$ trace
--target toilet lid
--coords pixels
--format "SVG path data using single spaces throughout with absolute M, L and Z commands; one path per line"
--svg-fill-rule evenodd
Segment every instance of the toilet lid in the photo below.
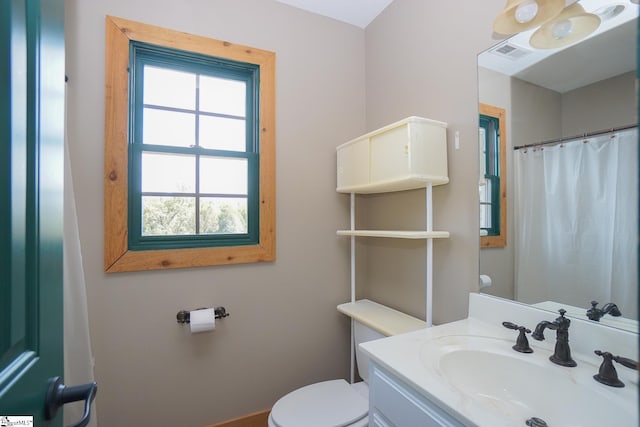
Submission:
M 271 415 L 274 422 L 280 427 L 342 427 L 353 423 L 367 416 L 368 410 L 368 401 L 343 379 L 322 382 L 309 385 L 296 390 L 282 397 L 272 408 Z

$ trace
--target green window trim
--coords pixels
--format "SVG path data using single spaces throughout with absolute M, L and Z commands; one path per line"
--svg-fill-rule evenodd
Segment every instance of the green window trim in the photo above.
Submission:
M 259 113 L 257 106 L 259 102 L 259 67 L 254 64 L 243 63 L 132 41 L 130 45 L 130 86 L 129 151 L 129 226 L 128 245 L 130 250 L 167 249 L 248 245 L 257 244 L 259 240 L 259 214 L 258 210 L 259 188 L 259 135 L 258 131 Z M 225 194 L 200 192 L 200 180 L 195 178 L 195 192 L 174 192 L 170 193 L 144 192 L 142 188 L 142 153 L 165 153 L 189 155 L 195 157 L 195 175 L 199 176 L 200 156 L 246 159 L 248 166 L 248 194 Z M 242 81 L 247 85 L 245 117 L 233 116 L 200 111 L 199 97 L 196 91 L 196 104 L 193 110 L 143 104 L 144 69 L 146 65 L 196 74 L 196 88 L 199 88 L 200 75 Z M 142 199 L 146 196 L 160 196 L 193 198 L 195 203 L 195 234 L 175 235 L 156 235 L 144 236 L 142 232 Z M 143 108 L 147 108 L 195 114 L 195 146 L 185 147 L 143 144 Z M 246 233 L 204 234 L 200 232 L 200 200 L 205 197 L 231 198 L 238 197 L 247 199 L 247 215 L 248 229 Z M 235 118 L 245 120 L 245 151 L 238 151 L 204 148 L 199 143 L 199 120 L 201 116 Z
M 488 236 L 496 236 L 500 235 L 500 155 L 500 130 L 498 118 L 480 114 L 480 128 L 484 129 L 485 141 L 485 150 L 484 179 L 488 182 L 490 189 L 489 200 L 485 202 L 481 201 L 481 205 L 489 205 L 489 227 L 481 227 L 481 229 L 486 231 Z

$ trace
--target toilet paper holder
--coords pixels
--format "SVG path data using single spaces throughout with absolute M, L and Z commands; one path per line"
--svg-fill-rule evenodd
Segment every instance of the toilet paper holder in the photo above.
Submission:
M 177 318 L 177 322 L 182 324 L 186 323 L 190 323 L 190 311 L 182 310 L 177 313 L 176 318 Z M 229 316 L 230 314 L 226 311 L 225 307 L 220 306 L 214 308 L 214 315 L 215 319 L 221 319 Z M 199 308 L 196 310 L 205 309 L 205 307 Z

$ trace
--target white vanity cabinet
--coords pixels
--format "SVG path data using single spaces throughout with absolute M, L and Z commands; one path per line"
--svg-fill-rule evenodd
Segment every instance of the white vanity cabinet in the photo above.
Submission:
M 369 396 L 370 403 L 369 416 L 369 427 L 464 427 L 464 425 L 455 419 L 441 408 L 379 365 L 372 361 L 370 365 Z

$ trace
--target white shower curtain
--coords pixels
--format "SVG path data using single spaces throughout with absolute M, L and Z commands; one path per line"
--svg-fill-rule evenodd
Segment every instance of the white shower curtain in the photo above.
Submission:
M 528 303 L 552 301 L 588 308 L 592 299 L 604 304 L 612 301 L 619 306 L 624 317 L 637 318 L 638 240 L 638 129 L 632 129 L 564 142 L 560 145 L 521 149 L 514 152 L 515 200 L 515 252 L 516 300 Z
M 85 279 L 83 270 L 74 192 L 69 156 L 68 138 L 65 131 L 64 192 L 64 240 L 63 244 L 64 262 L 63 288 L 64 308 L 64 383 L 69 386 L 78 385 L 94 381 L 93 358 L 89 331 L 88 314 Z M 84 409 L 83 402 L 64 405 L 64 426 L 75 424 L 81 419 Z M 96 404 L 100 394 L 99 392 L 92 406 L 91 418 L 88 427 L 97 427 Z

